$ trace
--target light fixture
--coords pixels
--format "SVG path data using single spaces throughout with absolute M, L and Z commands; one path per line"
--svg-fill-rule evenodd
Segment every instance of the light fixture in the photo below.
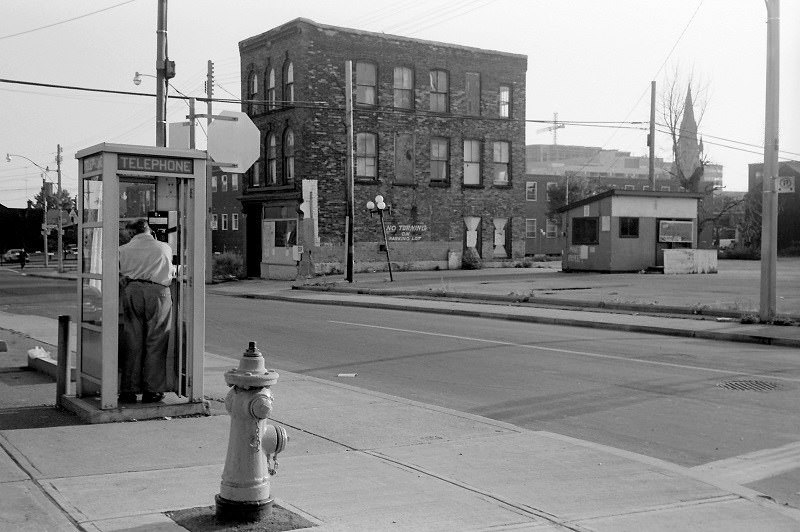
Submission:
M 389 252 L 387 236 L 383 216 L 384 211 L 391 212 L 391 206 L 386 204 L 382 195 L 376 195 L 375 199 L 367 201 L 366 206 L 371 215 L 377 213 L 379 214 L 381 227 L 384 239 L 384 251 L 385 249 L 390 281 L 393 281 L 393 276 Z

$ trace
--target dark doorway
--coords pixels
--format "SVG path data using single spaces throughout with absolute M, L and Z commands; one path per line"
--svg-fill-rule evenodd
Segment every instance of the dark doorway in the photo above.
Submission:
M 246 231 L 246 272 L 248 277 L 260 277 L 261 258 L 262 254 L 261 221 L 261 203 L 250 203 L 245 205 Z

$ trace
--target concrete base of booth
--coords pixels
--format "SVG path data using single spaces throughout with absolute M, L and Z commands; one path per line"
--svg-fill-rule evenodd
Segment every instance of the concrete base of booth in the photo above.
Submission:
M 114 409 L 100 409 L 100 397 L 79 397 L 64 395 L 61 404 L 67 410 L 74 413 L 83 421 L 91 424 L 120 422 L 194 415 L 209 415 L 209 405 L 207 401 L 197 402 L 189 402 L 184 398 L 179 398 L 169 392 L 161 403 L 144 403 L 140 402 L 122 405 Z

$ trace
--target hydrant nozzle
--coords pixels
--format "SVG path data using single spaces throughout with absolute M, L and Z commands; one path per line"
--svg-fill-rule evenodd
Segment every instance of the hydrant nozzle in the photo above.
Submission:
M 238 368 L 225 372 L 225 381 L 231 387 L 225 401 L 226 408 L 231 418 L 230 435 L 225 466 L 223 472 L 220 492 L 216 497 L 216 516 L 219 521 L 252 522 L 270 514 L 274 499 L 270 495 L 270 476 L 277 472 L 277 454 L 285 448 L 288 437 L 283 427 L 267 424 L 266 419 L 271 415 L 273 402 L 271 387 L 278 379 L 278 374 L 274 370 L 266 369 L 263 355 L 256 347 L 255 342 L 250 342 L 240 361 Z M 275 466 L 270 466 L 271 459 Z

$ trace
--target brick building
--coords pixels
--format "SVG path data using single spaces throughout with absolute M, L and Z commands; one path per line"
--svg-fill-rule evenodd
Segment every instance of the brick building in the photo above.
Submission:
M 244 107 L 262 133 L 262 158 L 247 172 L 241 201 L 244 209 L 248 274 L 272 278 L 292 278 L 299 274 L 342 271 L 345 258 L 346 185 L 345 63 L 352 60 L 354 116 L 354 241 L 355 271 L 385 267 L 380 223 L 364 206 L 379 193 L 391 207 L 384 220 L 395 270 L 444 268 L 458 264 L 465 248 L 474 246 L 487 266 L 519 261 L 524 256 L 524 194 L 525 152 L 524 137 L 526 56 L 324 25 L 305 19 L 297 19 L 240 43 Z
M 215 167 L 212 172 L 211 183 L 212 209 L 211 219 L 212 233 L 212 253 L 234 252 L 232 253 L 242 254 L 244 249 L 244 232 L 241 225 L 242 213 L 242 206 L 238 198 L 241 194 L 241 175 L 237 173 L 226 173 Z
M 800 161 L 780 161 L 778 167 L 778 177 L 794 180 L 794 192 L 778 193 L 777 237 L 777 249 L 779 253 L 789 252 L 790 248 L 794 254 L 800 248 Z M 748 164 L 748 191 L 757 194 L 763 189 L 763 163 Z

